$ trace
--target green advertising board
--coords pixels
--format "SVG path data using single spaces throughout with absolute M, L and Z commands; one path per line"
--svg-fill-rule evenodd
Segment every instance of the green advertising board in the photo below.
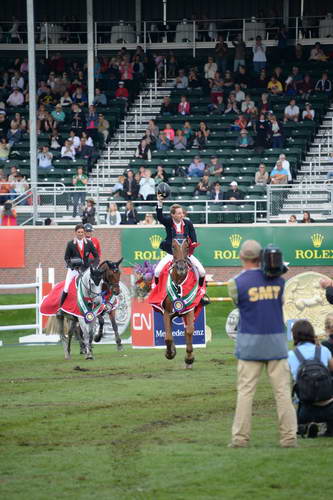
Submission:
M 196 249 L 195 254 L 205 267 L 213 267 L 239 266 L 239 250 L 242 243 L 248 239 L 254 239 L 260 242 L 262 246 L 272 243 L 282 249 L 285 261 L 292 266 L 325 266 L 333 264 L 333 248 L 332 227 L 312 224 L 306 225 L 299 224 L 282 226 L 267 225 L 263 226 L 223 226 L 197 227 L 196 231 L 200 246 Z M 159 249 L 160 242 L 165 238 L 165 231 L 163 227 L 153 228 L 147 228 L 138 227 L 122 229 L 122 254 L 124 258 L 124 265 L 133 266 L 146 260 L 157 262 L 166 254 Z

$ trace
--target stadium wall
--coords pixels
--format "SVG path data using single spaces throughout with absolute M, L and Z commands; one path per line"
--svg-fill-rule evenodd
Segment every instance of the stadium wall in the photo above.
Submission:
M 52 267 L 55 269 L 55 278 L 57 282 L 65 278 L 65 266 L 63 258 L 67 242 L 73 238 L 73 227 L 56 226 L 54 227 L 28 227 L 24 229 L 24 267 L 16 268 L 0 268 L 0 283 L 26 283 L 33 282 L 35 278 L 35 270 L 40 264 L 44 271 L 44 277 L 47 278 L 47 268 Z M 128 232 L 129 226 L 114 228 L 102 226 L 96 228 L 94 235 L 100 239 L 102 248 L 102 259 L 117 260 L 122 256 L 122 232 L 125 228 Z M 310 258 L 308 266 L 293 266 L 285 276 L 288 279 L 303 272 L 311 270 L 325 275 L 332 276 L 332 266 L 313 266 Z M 224 281 L 235 275 L 241 269 L 234 266 L 232 267 L 207 267 L 207 273 L 211 275 L 214 280 Z M 2 231 L 15 231 L 15 228 L 2 228 L 0 234 L 0 242 L 5 235 Z M 133 226 L 133 238 L 135 238 L 135 233 L 143 228 Z M 219 229 L 223 230 L 224 226 L 219 225 Z M 124 262 L 123 267 L 130 265 Z M 20 293 L 20 290 L 15 290 L 15 293 Z M 1 291 L 1 293 L 8 293 L 8 291 Z M 233 229 L 237 231 L 237 225 Z M 127 243 L 123 241 L 123 247 Z M 244 225 L 238 227 L 239 228 L 244 227 Z

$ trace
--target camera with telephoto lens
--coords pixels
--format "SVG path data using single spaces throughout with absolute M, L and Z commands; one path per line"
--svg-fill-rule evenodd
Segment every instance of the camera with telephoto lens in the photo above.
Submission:
M 260 261 L 261 265 L 261 269 L 267 278 L 273 278 L 278 277 L 287 272 L 288 270 L 287 266 L 283 263 L 283 256 L 281 250 L 277 247 L 271 244 L 264 248 L 261 252 Z

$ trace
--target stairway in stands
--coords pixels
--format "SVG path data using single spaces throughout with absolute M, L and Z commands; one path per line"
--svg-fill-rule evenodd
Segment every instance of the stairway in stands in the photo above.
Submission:
M 112 187 L 117 179 L 126 169 L 130 167 L 130 162 L 134 157 L 136 148 L 140 140 L 144 135 L 150 119 L 155 119 L 159 113 L 163 97 L 171 94 L 171 80 L 165 84 L 156 88 L 156 93 L 152 82 L 149 80 L 144 88 L 133 102 L 108 146 L 103 152 L 98 162 L 97 167 L 94 168 L 91 177 L 90 184 L 92 188 L 98 184 L 102 191 L 100 198 L 101 211 L 102 216 L 101 221 L 104 219 L 103 215 L 106 211 Z M 140 108 L 142 109 L 141 118 L 140 117 Z
M 329 156 L 333 151 L 333 105 L 331 104 L 303 161 L 301 167 L 298 171 L 296 181 L 287 194 L 279 215 L 272 217 L 271 221 L 286 220 L 291 214 L 295 214 L 300 221 L 300 215 L 306 210 L 310 212 L 314 219 L 318 222 L 324 222 L 332 219 L 332 200 L 333 180 L 328 182 L 327 177 L 328 172 L 333 172 L 333 158 L 329 160 Z

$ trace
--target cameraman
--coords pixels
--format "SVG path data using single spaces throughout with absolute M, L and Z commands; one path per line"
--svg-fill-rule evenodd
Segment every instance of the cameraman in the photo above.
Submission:
M 288 349 L 282 310 L 283 303 L 284 281 L 280 276 L 284 271 L 281 252 L 276 252 L 281 258 L 280 268 L 274 270 L 275 276 L 267 276 L 267 270 L 263 271 L 260 267 L 260 262 L 262 251 L 260 244 L 254 240 L 247 240 L 241 245 L 240 255 L 243 271 L 228 282 L 229 294 L 239 309 L 240 318 L 237 336 L 236 355 L 238 359 L 237 404 L 232 430 L 232 440 L 229 447 L 247 447 L 250 437 L 252 410 L 252 403 L 258 381 L 263 368 L 266 368 L 274 393 L 278 415 L 280 435 L 280 445 L 285 448 L 296 447 L 296 438 L 297 424 L 295 410 L 292 404 L 290 382 L 290 372 L 288 366 Z

